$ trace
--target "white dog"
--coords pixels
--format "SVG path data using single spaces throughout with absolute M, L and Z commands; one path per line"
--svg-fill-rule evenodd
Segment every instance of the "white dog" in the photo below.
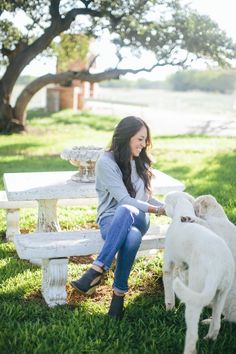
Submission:
M 172 309 L 175 304 L 174 292 L 186 304 L 185 313 L 185 317 L 187 329 L 186 333 L 184 354 L 192 354 L 196 353 L 196 343 L 198 339 L 198 323 L 202 309 L 210 303 L 212 303 L 212 320 L 206 337 L 216 339 L 220 328 L 220 320 L 226 297 L 231 287 L 234 275 L 234 261 L 231 253 L 225 242 L 213 232 L 203 226 L 196 223 L 185 223 L 181 222 L 181 215 L 195 216 L 193 205 L 194 198 L 183 192 L 174 192 L 167 195 L 165 199 L 165 204 L 166 214 L 172 218 L 172 222 L 167 232 L 166 237 L 164 260 L 164 272 L 163 276 L 165 293 L 165 302 L 167 310 Z M 176 266 L 188 268 L 188 284 L 186 285 L 179 278 L 173 279 L 173 271 Z
M 199 223 L 207 227 L 221 237 L 226 243 L 230 249 L 232 253 L 234 260 L 235 265 L 236 263 L 236 226 L 231 222 L 229 220 L 222 207 L 213 196 L 209 195 L 203 195 L 195 199 L 194 205 L 195 213 L 200 218 L 191 218 L 187 221 L 194 221 Z M 224 319 L 228 321 L 236 322 L 236 275 L 235 273 L 234 281 L 229 293 L 228 293 L 223 311 Z

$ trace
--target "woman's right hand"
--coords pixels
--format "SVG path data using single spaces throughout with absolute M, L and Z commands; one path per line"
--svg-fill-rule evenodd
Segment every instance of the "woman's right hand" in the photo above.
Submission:
M 164 207 L 162 205 L 161 207 L 157 207 L 157 209 L 155 214 L 158 218 L 158 216 L 166 215 L 166 212 Z

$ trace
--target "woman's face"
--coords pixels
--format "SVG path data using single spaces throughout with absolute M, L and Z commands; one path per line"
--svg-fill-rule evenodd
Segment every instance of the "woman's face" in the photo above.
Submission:
M 147 135 L 147 130 L 145 126 L 141 126 L 143 127 L 130 139 L 129 144 L 131 152 L 131 158 L 138 157 L 142 150 L 146 145 Z

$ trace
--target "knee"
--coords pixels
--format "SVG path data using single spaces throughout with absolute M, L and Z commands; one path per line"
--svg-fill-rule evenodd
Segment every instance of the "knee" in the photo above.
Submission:
M 134 218 L 134 216 L 139 214 L 139 210 L 135 207 L 131 205 L 126 204 L 118 206 L 116 210 L 116 214 L 122 217 L 132 216 L 130 217 Z
M 138 249 L 141 243 L 142 238 L 142 234 L 141 234 L 140 230 L 133 226 L 130 230 L 127 236 L 125 244 L 125 247 L 131 251 L 136 250 Z

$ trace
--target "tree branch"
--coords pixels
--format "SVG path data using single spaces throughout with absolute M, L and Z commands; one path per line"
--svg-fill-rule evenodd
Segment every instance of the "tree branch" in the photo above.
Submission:
M 57 20 L 60 18 L 60 14 L 59 10 L 60 0 L 51 0 L 50 5 L 49 12 L 52 18 L 52 21 Z
M 68 12 L 62 20 L 61 22 L 63 26 L 67 26 L 66 29 L 68 29 L 68 26 L 75 20 L 76 16 L 81 15 L 89 15 L 92 17 L 103 17 L 105 14 L 106 13 L 102 11 L 98 11 L 87 8 L 74 8 Z
M 89 71 L 94 64 L 96 60 L 99 56 L 99 54 L 95 55 L 94 55 L 91 60 L 88 66 L 87 70 Z
M 88 7 L 89 6 L 92 1 L 93 3 L 93 0 L 81 0 L 81 1 L 85 6 L 87 9 Z
M 160 66 L 167 65 L 157 63 L 150 68 L 130 69 L 111 69 L 103 72 L 97 73 L 91 73 L 88 71 L 79 71 L 77 72 L 73 71 L 69 71 L 61 73 L 55 74 L 47 74 L 34 80 L 27 86 L 24 89 L 18 97 L 14 108 L 15 114 L 18 120 L 22 123 L 25 118 L 25 111 L 28 104 L 34 94 L 47 85 L 52 83 L 57 84 L 64 84 L 71 81 L 75 80 L 86 81 L 91 83 L 100 82 L 106 80 L 119 79 L 123 75 L 130 73 L 136 74 L 141 71 L 144 71 L 148 72 L 152 71 L 155 67 Z
M 88 71 L 69 71 L 61 73 L 55 74 L 47 74 L 34 80 L 27 86 L 26 86 L 17 99 L 14 110 L 18 120 L 22 122 L 24 118 L 26 108 L 29 102 L 34 95 L 34 94 L 47 85 L 52 83 L 57 84 L 64 84 L 71 81 L 75 80 L 86 81 L 91 83 L 100 82 L 106 80 L 118 79 L 122 76 L 128 73 L 135 74 L 142 71 L 151 72 L 155 67 L 159 66 L 163 66 L 167 64 L 163 64 L 157 63 L 149 68 L 131 69 L 110 69 L 106 71 L 98 73 L 91 73 Z
M 10 50 L 10 49 L 4 47 L 4 45 L 2 45 L 2 52 L 3 56 L 7 56 L 10 64 L 12 61 L 19 52 L 23 50 L 27 47 L 27 43 L 21 40 L 20 39 L 16 46 L 14 50 Z

